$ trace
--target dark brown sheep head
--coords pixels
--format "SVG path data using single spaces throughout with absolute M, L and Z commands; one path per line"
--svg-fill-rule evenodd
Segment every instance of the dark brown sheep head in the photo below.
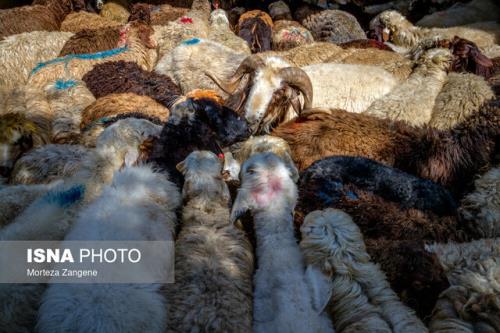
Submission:
M 248 57 L 243 61 L 230 79 L 224 82 L 209 73 L 206 73 L 220 88 L 230 95 L 228 99 L 237 112 L 243 114 L 250 125 L 253 132 L 269 132 L 272 126 L 284 120 L 288 120 L 300 113 L 303 108 L 311 108 L 313 95 L 312 84 L 306 73 L 300 68 L 291 66 L 279 58 L 273 57 L 262 60 L 257 54 Z M 239 87 L 243 79 L 248 74 L 251 78 L 244 87 Z M 304 105 L 302 109 L 299 98 L 300 93 L 304 99 Z M 238 102 L 233 99 L 236 94 L 240 100 Z
M 453 40 L 450 43 L 450 48 L 455 57 L 452 67 L 453 70 L 458 72 L 467 71 L 484 77 L 487 79 L 493 74 L 493 62 L 480 51 L 476 44 L 471 41 L 455 36 Z
M 143 3 L 136 3 L 138 4 L 133 4 L 131 8 L 131 13 L 128 19 L 128 22 L 137 21 L 139 21 L 149 25 L 151 24 L 151 13 L 153 6 L 149 4 Z
M 255 10 L 244 13 L 240 17 L 238 23 L 238 35 L 248 43 L 252 53 L 262 52 L 271 50 L 273 23 L 271 17 L 266 13 L 259 10 Z

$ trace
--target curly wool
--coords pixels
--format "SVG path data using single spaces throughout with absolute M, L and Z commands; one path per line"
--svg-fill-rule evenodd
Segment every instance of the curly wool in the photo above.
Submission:
M 65 81 L 59 80 L 53 85 L 48 85 L 45 89 L 49 105 L 53 114 L 51 142 L 60 144 L 64 143 L 75 144 L 79 142 L 80 130 L 79 126 L 81 121 L 82 113 L 84 109 L 93 103 L 95 99 L 91 92 L 87 89 L 84 83 L 80 81 Z
M 113 28 L 111 27 L 118 28 L 122 26 L 121 23 L 102 17 L 97 14 L 85 12 L 78 12 L 74 13 L 69 13 L 61 24 L 60 31 L 66 31 L 76 33 L 82 30 L 86 29 L 90 29 Z
M 98 99 L 92 104 L 83 110 L 80 126 L 82 129 L 88 126 L 93 122 L 101 118 L 106 117 L 110 118 L 122 114 L 134 113 L 157 118 L 162 122 L 167 122 L 169 115 L 169 110 L 148 96 L 143 96 L 132 93 L 120 93 L 116 94 L 111 94 Z
M 34 31 L 32 32 L 22 33 L 7 37 L 0 41 L 0 69 L 1 74 L 0 81 L 0 87 L 13 88 L 24 85 L 27 83 L 31 71 L 39 62 L 44 62 L 57 57 L 59 53 L 65 44 L 73 35 L 73 33 L 67 32 L 58 32 Z
M 273 27 L 273 33 L 272 42 L 273 50 L 278 51 L 293 49 L 302 45 L 307 44 L 314 42 L 314 39 L 311 32 L 295 21 L 280 20 L 275 23 Z
M 449 73 L 445 83 L 436 98 L 431 118 L 429 122 L 429 126 L 444 130 L 448 130 L 463 121 L 472 114 L 479 111 L 482 106 L 495 97 L 495 95 L 488 83 L 481 77 L 470 73 Z
M 249 55 L 251 52 L 247 42 L 243 39 L 239 37 L 231 30 L 227 16 L 226 12 L 221 9 L 217 9 L 212 12 L 210 18 L 210 27 L 207 38 L 213 41 L 221 44 L 229 48 L 238 53 Z
M 78 54 L 93 53 L 112 49 L 116 47 L 120 38 L 120 32 L 118 27 L 105 27 L 96 29 L 92 27 L 88 29 L 83 29 L 74 34 L 65 44 L 58 56 L 61 57 L 71 54 Z
M 181 93 L 179 88 L 168 76 L 146 71 L 140 67 L 137 63 L 124 61 L 111 61 L 96 65 L 93 69 L 83 76 L 83 80 L 96 98 L 100 98 L 110 94 L 119 93 L 134 93 L 143 96 L 148 96 L 169 109 Z
M 126 24 L 129 18 L 130 14 L 128 10 L 128 1 L 118 1 L 107 1 L 103 6 L 99 14 L 102 17 L 108 20 L 111 20 L 122 24 Z
M 323 41 L 338 44 L 360 39 L 366 39 L 366 35 L 355 17 L 347 12 L 338 10 L 324 10 L 319 13 L 308 16 L 302 23 L 312 34 L 315 41 Z

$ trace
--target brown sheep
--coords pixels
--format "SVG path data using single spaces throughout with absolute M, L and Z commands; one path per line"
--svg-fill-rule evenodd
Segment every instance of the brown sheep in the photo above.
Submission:
M 50 0 L 44 5 L 37 5 L 17 7 L 9 9 L 0 10 L 0 40 L 7 36 L 25 32 L 38 31 L 55 31 L 59 30 L 61 23 L 67 14 L 74 10 L 76 5 L 81 5 L 84 0 Z
M 276 128 L 272 134 L 287 140 L 292 152 L 292 157 L 300 170 L 304 170 L 315 161 L 333 155 L 363 156 L 416 175 L 420 177 L 429 179 L 450 188 L 454 194 L 459 194 L 470 183 L 478 169 L 488 164 L 497 137 L 500 133 L 500 101 L 496 101 L 482 107 L 482 109 L 448 131 L 441 131 L 428 128 L 413 127 L 401 122 L 379 119 L 367 115 L 352 113 L 341 110 L 330 110 L 326 111 L 318 109 L 306 112 L 297 118 Z
M 163 123 L 167 121 L 169 114 L 169 110 L 148 96 L 143 96 L 132 93 L 120 93 L 116 94 L 111 94 L 98 99 L 82 111 L 82 118 L 80 126 L 82 129 L 88 126 L 93 122 L 104 117 L 112 117 L 121 114 L 136 113 L 140 113 L 160 119 Z
M 98 29 L 84 29 L 78 32 L 67 41 L 59 54 L 59 57 L 65 56 L 71 54 L 76 54 L 93 53 L 112 49 L 116 47 L 120 38 L 120 32 L 118 27 L 105 27 Z

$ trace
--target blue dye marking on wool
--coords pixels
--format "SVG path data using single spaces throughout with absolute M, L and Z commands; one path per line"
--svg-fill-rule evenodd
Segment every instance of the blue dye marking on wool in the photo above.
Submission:
M 186 40 L 182 42 L 182 44 L 189 45 L 194 45 L 200 42 L 201 40 L 198 38 L 191 38 L 193 39 Z
M 67 207 L 78 201 L 82 199 L 85 192 L 85 186 L 80 184 L 72 187 L 67 190 L 63 191 L 56 191 L 58 190 L 51 191 L 44 196 L 45 201 L 49 203 L 56 204 L 62 207 Z
M 62 57 L 56 58 L 42 63 L 38 63 L 32 71 L 30 75 L 33 75 L 41 69 L 49 65 L 57 63 L 63 63 L 67 64 L 70 60 L 74 59 L 93 60 L 110 57 L 124 52 L 128 50 L 128 46 L 124 46 L 124 47 L 103 51 L 95 53 L 83 54 L 73 54 Z
M 359 198 L 354 192 L 350 191 L 349 191 L 345 193 L 347 194 L 346 195 L 349 199 L 354 200 L 358 200 Z
M 76 86 L 77 85 L 77 81 L 73 80 L 66 80 L 68 81 L 61 80 L 57 80 L 55 83 L 55 88 L 58 90 L 63 90 L 71 88 Z

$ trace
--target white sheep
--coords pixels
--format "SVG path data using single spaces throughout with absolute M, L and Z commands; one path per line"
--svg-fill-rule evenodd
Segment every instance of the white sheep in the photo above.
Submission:
M 349 293 L 345 288 L 360 288 L 370 303 L 381 312 L 372 311 L 372 318 L 366 317 L 366 325 L 378 326 L 381 317 L 389 327 L 391 332 L 427 332 L 426 328 L 413 312 L 401 302 L 396 294 L 391 288 L 379 266 L 370 261 L 370 257 L 367 253 L 361 232 L 350 216 L 339 210 L 327 209 L 323 211 L 315 211 L 307 215 L 301 230 L 303 238 L 300 244 L 307 264 L 314 265 L 331 277 L 333 284 L 333 301 L 334 324 L 342 327 L 348 331 L 355 328 L 357 320 L 356 313 L 351 313 L 355 309 L 360 310 L 357 303 L 363 304 L 366 300 L 359 296 L 346 299 L 335 295 L 338 293 Z M 352 286 L 352 282 L 360 286 Z M 341 304 L 335 304 L 336 300 Z M 352 279 L 351 284 L 347 282 Z M 371 332 L 375 330 L 366 329 Z M 354 325 L 352 329 L 348 327 Z
M 438 48 L 427 51 L 418 59 L 417 66 L 407 80 L 395 87 L 390 93 L 375 101 L 368 107 L 364 113 L 382 118 L 405 121 L 413 125 L 421 126 L 428 123 L 431 119 L 436 98 L 441 90 L 446 81 L 447 76 L 447 72 L 451 64 L 452 58 L 451 52 L 447 49 Z
M 297 189 L 291 178 L 291 172 L 279 157 L 271 153 L 255 154 L 243 164 L 241 172 L 241 185 L 231 213 L 231 219 L 234 221 L 246 211 L 250 209 L 253 215 L 257 246 L 256 250 L 258 267 L 254 277 L 254 315 L 253 328 L 254 332 L 333 332 L 328 316 L 322 313 L 330 294 L 329 284 L 320 272 L 309 268 L 305 270 L 303 257 L 294 236 L 293 219 L 292 215 L 297 199 Z
M 0 81 L 0 86 L 5 87 L 12 88 L 26 84 L 28 80 L 31 70 L 39 63 L 44 62 L 57 57 L 64 45 L 73 35 L 73 33 L 65 32 L 33 31 L 9 36 L 0 41 L 0 69 L 1 74 Z
M 154 172 L 149 166 L 126 167 L 115 173 L 112 183 L 103 189 L 101 196 L 80 213 L 79 217 L 65 238 L 66 241 L 77 240 L 105 240 L 168 241 L 174 239 L 176 223 L 175 209 L 180 205 L 180 194 L 175 185 L 163 174 Z M 165 299 L 160 292 L 161 284 L 50 284 L 42 298 L 36 327 L 38 332 L 113 332 L 164 332 L 166 325 Z M 160 260 L 154 270 L 164 270 L 168 269 L 166 260 Z M 142 274 L 154 274 L 154 272 L 146 270 Z
M 376 16 L 370 23 L 370 27 L 376 34 L 378 39 L 387 43 L 391 43 L 398 47 L 404 48 L 403 50 L 414 47 L 421 41 L 429 38 L 440 37 L 444 39 L 452 39 L 456 36 L 466 39 L 475 43 L 478 47 L 482 48 L 500 43 L 500 24 L 493 21 L 475 23 L 467 25 L 444 28 L 428 28 L 416 26 L 407 20 L 403 15 L 396 11 L 388 10 Z
M 210 17 L 210 25 L 207 38 L 218 43 L 220 43 L 230 48 L 236 52 L 241 53 L 250 56 L 251 52 L 247 42 L 245 40 L 238 36 L 231 30 L 229 21 L 226 12 L 222 9 L 217 9 L 212 11 Z
M 88 158 L 90 153 L 89 149 L 79 145 L 68 145 L 48 144 L 32 150 L 25 154 L 19 159 L 15 163 L 10 176 L 10 184 L 44 184 L 73 175 L 78 169 L 82 160 Z
M 230 198 L 228 188 L 221 176 L 222 163 L 216 155 L 207 151 L 194 151 L 182 162 L 177 166 L 185 178 L 182 194 L 185 204 L 183 208 L 181 230 L 176 242 L 176 257 L 175 284 L 167 286 L 167 297 L 169 301 L 168 332 L 203 331 L 226 332 L 252 332 L 252 293 L 253 253 L 252 248 L 243 231 L 236 228 L 230 221 L 229 202 Z

